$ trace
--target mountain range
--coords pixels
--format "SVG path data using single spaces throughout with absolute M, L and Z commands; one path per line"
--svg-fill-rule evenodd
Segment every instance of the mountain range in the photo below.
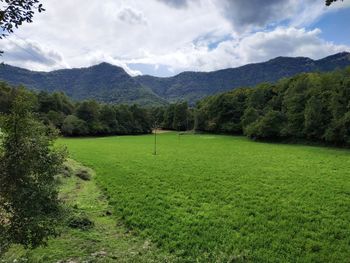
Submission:
M 129 75 L 121 68 L 107 63 L 103 63 L 85 68 L 65 69 L 48 72 L 37 72 L 4 64 L 0 66 L 0 79 L 14 85 L 23 85 L 32 89 L 51 92 L 56 91 L 62 91 L 74 99 L 81 100 L 90 98 L 109 103 L 134 103 L 142 105 L 161 105 L 181 100 L 186 100 L 191 104 L 206 96 L 230 90 L 239 87 L 249 87 L 264 82 L 274 82 L 285 77 L 290 77 L 299 73 L 308 72 L 325 72 L 350 66 L 350 53 L 343 52 L 318 60 L 302 57 L 278 57 L 266 62 L 250 64 L 244 66 L 209 72 L 184 72 L 172 77 L 157 77 L 146 75 L 133 77 Z

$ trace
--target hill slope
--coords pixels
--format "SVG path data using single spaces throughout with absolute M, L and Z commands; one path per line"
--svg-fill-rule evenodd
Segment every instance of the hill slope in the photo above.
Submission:
M 266 62 L 251 64 L 236 68 L 232 68 L 209 72 L 184 72 L 172 77 L 164 78 L 149 76 L 130 77 L 122 68 L 105 63 L 86 68 L 74 69 L 66 69 L 49 72 L 37 72 L 7 65 L 0 66 L 0 79 L 15 85 L 23 84 L 29 88 L 48 91 L 62 91 L 76 100 L 91 98 L 106 102 L 121 103 L 137 103 L 141 105 L 157 105 L 180 100 L 187 100 L 192 104 L 206 96 L 244 86 L 252 86 L 264 82 L 273 82 L 285 77 L 289 77 L 302 72 L 329 71 L 350 66 L 350 53 L 344 52 L 318 60 L 301 57 L 294 58 L 286 57 L 279 57 Z
M 313 60 L 309 58 L 299 57 L 294 58 L 288 57 L 278 57 L 269 61 L 261 63 L 251 64 L 236 68 L 232 68 L 211 72 L 183 72 L 173 77 L 163 78 L 148 76 L 139 76 L 135 78 L 145 87 L 150 87 L 156 94 L 170 101 L 175 101 L 179 99 L 183 99 L 194 102 L 205 96 L 230 90 L 239 87 L 253 86 L 263 82 L 274 82 L 285 77 L 290 77 L 299 73 L 321 71 L 331 71 L 339 68 L 343 68 L 350 65 L 350 53 L 342 52 L 325 58 L 320 60 Z
M 37 72 L 7 65 L 0 66 L 0 79 L 8 82 L 14 85 L 24 85 L 29 88 L 51 92 L 56 91 L 63 91 L 69 96 L 78 100 L 92 98 L 100 101 L 118 103 L 137 103 L 141 105 L 158 104 L 164 104 L 167 102 L 155 94 L 149 89 L 144 87 L 133 78 L 126 73 L 122 68 L 105 63 L 86 68 L 74 69 L 66 69 L 49 72 Z

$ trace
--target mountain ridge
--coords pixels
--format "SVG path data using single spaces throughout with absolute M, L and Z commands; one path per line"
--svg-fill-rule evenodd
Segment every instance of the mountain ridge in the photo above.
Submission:
M 309 72 L 321 71 L 321 72 L 334 70 L 338 68 L 343 68 L 350 65 L 350 52 L 341 52 L 318 60 L 316 60 L 306 57 L 277 57 L 264 62 L 254 63 L 245 65 L 235 68 L 230 68 L 209 72 L 183 72 L 172 77 L 166 78 L 153 77 L 148 75 L 136 77 L 141 84 L 147 87 L 151 87 L 154 92 L 168 100 L 173 101 L 182 93 L 186 93 L 185 99 L 191 102 L 195 102 L 205 96 L 212 95 L 219 92 L 224 92 L 239 87 L 247 87 L 254 86 L 263 82 L 275 82 L 281 78 L 290 77 L 300 73 Z M 193 84 L 192 79 L 202 78 L 205 80 L 200 83 L 200 87 L 198 86 L 198 81 Z M 196 91 L 200 88 L 201 94 Z
M 181 100 L 187 100 L 191 105 L 206 96 L 240 87 L 249 87 L 264 82 L 274 82 L 283 78 L 306 72 L 329 71 L 350 66 L 350 52 L 341 52 L 324 58 L 316 60 L 306 57 L 276 57 L 265 62 L 253 63 L 234 68 L 228 68 L 210 72 L 186 71 L 170 77 L 157 77 L 149 75 L 144 75 L 133 77 L 128 74 L 123 68 L 104 62 L 88 67 L 55 70 L 50 72 L 36 71 L 4 64 L 0 68 L 0 79 L 14 85 L 23 85 L 31 89 L 49 91 L 47 92 L 62 91 L 74 99 L 81 100 L 91 98 L 108 103 L 121 103 L 147 105 L 160 105 Z

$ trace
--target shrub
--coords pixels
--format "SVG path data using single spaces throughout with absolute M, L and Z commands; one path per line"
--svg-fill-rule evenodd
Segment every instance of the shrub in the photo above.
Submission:
M 9 114 L 2 115 L 1 128 L 4 134 L 0 144 L 0 237 L 0 249 L 4 251 L 2 243 L 22 245 L 27 248 L 34 248 L 46 244 L 49 237 L 57 235 L 62 211 L 62 206 L 58 196 L 58 183 L 55 176 L 62 170 L 62 165 L 65 160 L 66 150 L 55 147 L 54 143 L 57 133 L 45 126 L 37 118 L 33 111 L 35 107 L 35 101 L 34 96 L 19 88 L 14 95 L 15 97 Z

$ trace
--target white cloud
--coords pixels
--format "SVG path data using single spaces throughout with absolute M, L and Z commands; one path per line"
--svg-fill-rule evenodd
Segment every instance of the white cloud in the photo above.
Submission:
M 123 7 L 118 13 L 118 15 L 117 15 L 120 20 L 132 25 L 147 25 L 147 21 L 143 13 L 130 7 Z
M 287 28 L 279 27 L 272 31 L 268 32 L 257 32 L 241 40 L 239 44 L 235 48 L 234 52 L 241 55 L 239 59 L 245 63 L 259 61 L 263 61 L 278 56 L 301 56 L 310 57 L 314 59 L 319 59 L 332 54 L 346 50 L 350 50 L 349 46 L 339 45 L 325 41 L 320 38 L 321 31 L 319 29 L 309 30 L 309 31 L 303 28 L 299 29 L 292 27 Z
M 0 43 L 7 52 L 3 58 L 4 62 L 38 70 L 47 70 L 68 67 L 84 67 L 104 61 L 123 67 L 128 73 L 136 75 L 141 73 L 136 70 L 132 70 L 128 65 L 139 63 L 149 65 L 155 69 L 167 68 L 174 73 L 184 70 L 206 71 L 241 65 L 246 63 L 262 61 L 279 55 L 290 56 L 308 56 L 316 58 L 346 49 L 347 47 L 327 42 L 321 39 L 319 30 L 304 28 L 327 12 L 331 12 L 350 6 L 348 2 L 337 3 L 325 10 L 323 1 L 305 0 L 266 0 L 263 6 L 260 0 L 151 0 L 147 1 L 131 0 L 74 0 L 64 0 L 56 1 L 42 0 L 47 12 L 35 15 L 33 24 L 23 25 L 15 34 L 26 40 L 23 44 L 16 36 L 11 37 L 31 53 L 23 52 L 2 39 Z M 278 25 L 283 20 L 284 28 Z M 28 43 L 32 43 L 36 48 L 31 47 Z
M 350 52 L 350 47 L 343 45 L 338 45 L 325 41 L 320 38 L 321 31 L 318 29 L 311 30 L 299 29 L 292 27 L 278 27 L 272 31 L 255 33 L 237 40 L 229 40 L 221 42 L 215 49 L 209 49 L 207 45 L 202 44 L 198 46 L 190 44 L 174 52 L 162 56 L 148 54 L 148 57 L 131 61 L 134 63 L 155 64 L 159 64 L 168 66 L 171 72 L 177 72 L 185 70 L 206 71 L 218 70 L 224 68 L 240 66 L 249 63 L 265 61 L 278 56 L 301 56 L 310 57 L 314 59 L 319 59 L 332 54 L 346 50 Z
M 105 62 L 121 67 L 130 75 L 133 76 L 141 75 L 143 74 L 139 71 L 130 69 L 125 61 L 121 60 L 118 59 L 104 53 L 105 52 L 99 51 L 95 51 L 89 53 L 84 56 L 84 60 L 86 65 L 93 65 Z

